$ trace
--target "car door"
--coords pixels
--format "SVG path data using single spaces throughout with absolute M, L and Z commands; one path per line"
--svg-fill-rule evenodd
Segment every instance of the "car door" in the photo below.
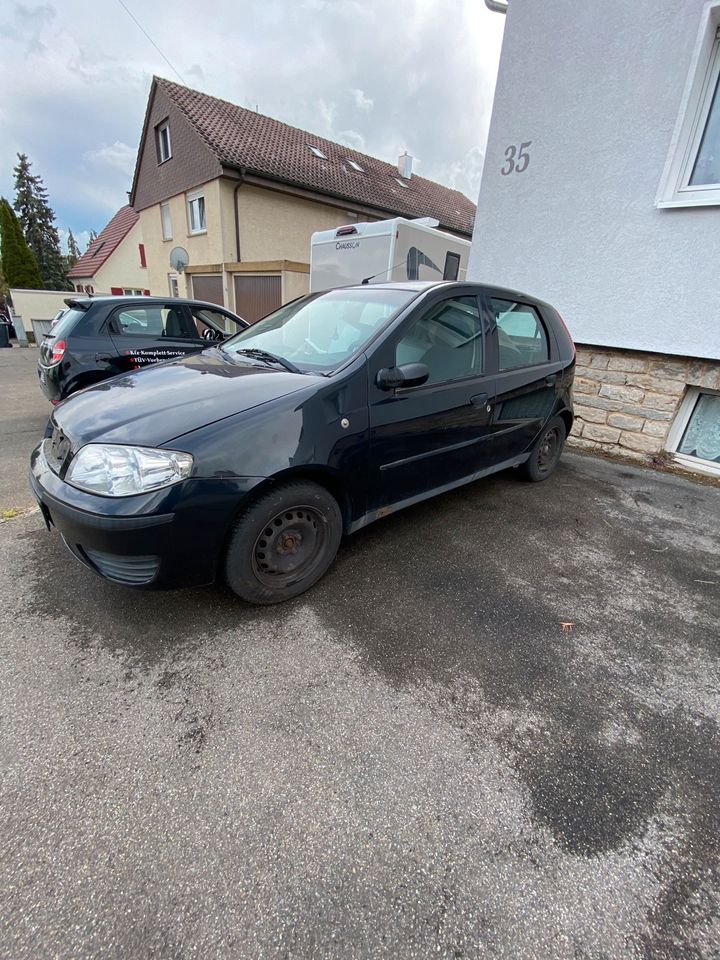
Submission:
M 492 428 L 496 463 L 506 462 L 520 455 L 530 447 L 553 410 L 558 396 L 563 365 L 552 329 L 543 319 L 540 310 L 532 304 L 492 297 L 484 298 L 486 312 L 495 316 L 488 348 L 494 353 L 497 372 L 495 405 Z
M 117 308 L 109 318 L 110 335 L 117 352 L 115 363 L 118 373 L 187 354 L 197 352 L 208 346 L 207 341 L 201 337 L 186 305 L 171 301 L 167 303 L 155 302 L 150 304 L 132 303 Z
M 486 372 L 485 321 L 476 295 L 463 295 L 461 288 L 456 294 L 439 296 L 416 312 L 375 351 L 369 360 L 369 381 L 371 509 L 424 497 L 433 491 L 459 484 L 490 463 L 490 426 L 495 390 L 493 377 Z M 427 382 L 419 386 L 384 391 L 376 383 L 379 369 L 407 363 L 424 363 L 431 372 Z

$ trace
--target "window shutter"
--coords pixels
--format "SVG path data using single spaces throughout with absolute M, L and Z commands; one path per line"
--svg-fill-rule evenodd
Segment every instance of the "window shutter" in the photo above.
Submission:
M 144 244 L 139 244 L 140 265 L 142 268 L 146 268 L 146 256 L 145 251 Z
M 111 295 L 115 295 L 122 296 L 123 294 L 123 288 L 113 287 L 111 287 Z
M 151 296 L 150 291 L 149 289 L 145 289 L 144 291 L 143 289 L 143 294 L 146 296 Z

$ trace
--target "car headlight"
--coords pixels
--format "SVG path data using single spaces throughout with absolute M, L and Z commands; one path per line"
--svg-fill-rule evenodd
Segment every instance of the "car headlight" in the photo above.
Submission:
M 192 471 L 193 459 L 191 454 L 178 451 L 120 445 L 91 443 L 81 448 L 72 460 L 65 477 L 65 481 L 78 488 L 102 495 L 120 497 L 147 492 L 171 485 L 188 477 Z

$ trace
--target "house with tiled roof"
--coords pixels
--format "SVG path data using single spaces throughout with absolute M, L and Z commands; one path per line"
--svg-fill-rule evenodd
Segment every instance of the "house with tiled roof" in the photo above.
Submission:
M 105 293 L 136 295 L 149 294 L 148 273 L 139 215 L 129 204 L 119 210 L 96 238 L 90 242 L 86 251 L 68 272 L 67 276 L 77 292 L 100 294 Z
M 251 320 L 308 290 L 311 234 L 349 223 L 393 217 L 434 217 L 443 229 L 469 240 L 473 230 L 475 205 L 461 193 L 414 174 L 407 163 L 389 163 L 231 103 L 156 77 L 151 87 L 129 202 L 138 214 L 147 257 L 148 285 L 153 294 L 177 293 L 222 303 Z M 188 266 L 181 272 L 170 265 L 170 254 L 177 246 L 187 253 Z

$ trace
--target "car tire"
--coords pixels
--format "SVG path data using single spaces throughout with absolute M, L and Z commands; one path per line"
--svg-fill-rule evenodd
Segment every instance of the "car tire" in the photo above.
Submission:
M 275 486 L 251 504 L 235 521 L 226 553 L 224 571 L 226 583 L 239 598 L 254 604 L 274 604 L 296 597 L 312 587 L 326 572 L 335 558 L 343 532 L 342 514 L 336 499 L 320 485 L 307 481 L 292 481 Z
M 555 470 L 559 462 L 566 437 L 566 427 L 562 417 L 556 416 L 544 426 L 540 435 L 533 446 L 529 458 L 521 467 L 521 473 L 525 479 L 534 482 L 540 482 L 549 478 Z

